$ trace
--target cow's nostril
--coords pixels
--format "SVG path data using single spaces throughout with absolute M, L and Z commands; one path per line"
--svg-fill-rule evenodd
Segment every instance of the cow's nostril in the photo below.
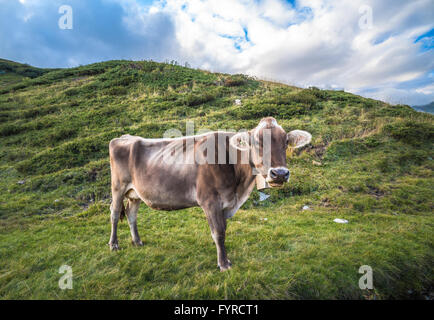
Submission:
M 290 174 L 289 170 L 285 168 L 277 168 L 273 169 L 270 169 L 269 174 L 269 176 L 272 180 L 277 181 L 288 181 Z

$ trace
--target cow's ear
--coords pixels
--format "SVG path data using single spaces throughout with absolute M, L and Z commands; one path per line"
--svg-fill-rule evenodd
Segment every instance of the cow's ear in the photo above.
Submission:
M 294 148 L 300 148 L 310 143 L 312 138 L 311 134 L 309 132 L 300 130 L 293 130 L 288 133 L 287 136 L 288 141 L 288 145 Z
M 250 136 L 248 132 L 240 132 L 231 137 L 229 141 L 230 145 L 236 149 L 243 151 L 245 151 L 249 149 L 250 145 Z

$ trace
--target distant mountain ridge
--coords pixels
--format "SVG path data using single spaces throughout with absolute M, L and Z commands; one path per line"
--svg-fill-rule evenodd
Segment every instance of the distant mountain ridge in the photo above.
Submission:
M 434 114 L 434 101 L 431 102 L 431 103 L 424 105 L 417 106 L 413 106 L 413 107 L 416 111 L 425 112 L 432 114 Z

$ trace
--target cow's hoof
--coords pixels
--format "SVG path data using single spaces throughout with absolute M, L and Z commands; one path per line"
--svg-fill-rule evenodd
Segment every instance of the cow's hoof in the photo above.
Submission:
M 142 241 L 141 240 L 136 242 L 134 241 L 132 241 L 132 245 L 135 246 L 143 246 L 144 245 Z
M 227 270 L 231 269 L 231 267 L 228 263 L 226 266 L 221 266 L 219 267 L 221 272 L 227 271 Z
M 231 269 L 232 264 L 229 259 L 225 264 L 219 265 L 218 266 L 221 272 L 223 272 L 227 270 Z
M 120 249 L 118 243 L 109 243 L 110 249 L 112 251 L 116 251 Z

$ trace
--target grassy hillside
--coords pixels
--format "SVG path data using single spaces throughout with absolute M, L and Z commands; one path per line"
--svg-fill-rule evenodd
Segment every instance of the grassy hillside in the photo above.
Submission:
M 434 256 L 433 243 L 433 160 L 434 115 L 416 112 L 408 106 L 395 106 L 343 92 L 299 88 L 257 80 L 241 75 L 220 74 L 154 62 L 110 61 L 72 69 L 46 70 L 30 75 L 21 66 L 2 60 L 0 70 L 9 70 L 0 76 L 0 297 L 4 299 L 41 298 L 200 299 L 231 299 L 254 298 L 265 299 L 342 298 L 371 299 L 432 297 Z M 107 244 L 109 237 L 110 171 L 108 157 L 108 144 L 111 139 L 127 133 L 147 137 L 161 137 L 166 129 L 176 128 L 185 133 L 185 122 L 193 119 L 196 129 L 230 129 L 253 128 L 263 116 L 274 116 L 285 129 L 302 129 L 313 133 L 312 145 L 298 152 L 287 151 L 291 180 L 283 189 L 266 191 L 272 195 L 267 201 L 259 202 L 257 191 L 228 223 L 227 243 L 228 255 L 235 266 L 229 272 L 221 273 L 216 270 L 215 251 L 206 220 L 200 208 L 168 212 L 151 210 L 142 204 L 139 214 L 139 231 L 145 244 L 142 248 L 131 247 L 127 222 L 120 224 L 119 236 L 121 252 L 110 252 Z M 374 273 L 374 290 L 360 290 L 358 286 L 360 265 L 370 265 Z M 64 264 L 71 265 L 74 277 L 73 290 L 59 290 L 59 267 Z M 336 224 L 334 218 L 348 219 L 349 224 Z M 242 105 L 235 105 L 235 99 L 241 99 Z M 13 81 L 2 79 L 16 75 Z M 311 210 L 301 210 L 307 204 Z
M 3 59 L 0 59 L 0 85 L 2 88 L 9 85 L 15 84 L 27 78 L 35 78 L 40 76 L 55 69 L 43 69 L 30 66 L 26 64 L 22 64 L 7 60 Z

